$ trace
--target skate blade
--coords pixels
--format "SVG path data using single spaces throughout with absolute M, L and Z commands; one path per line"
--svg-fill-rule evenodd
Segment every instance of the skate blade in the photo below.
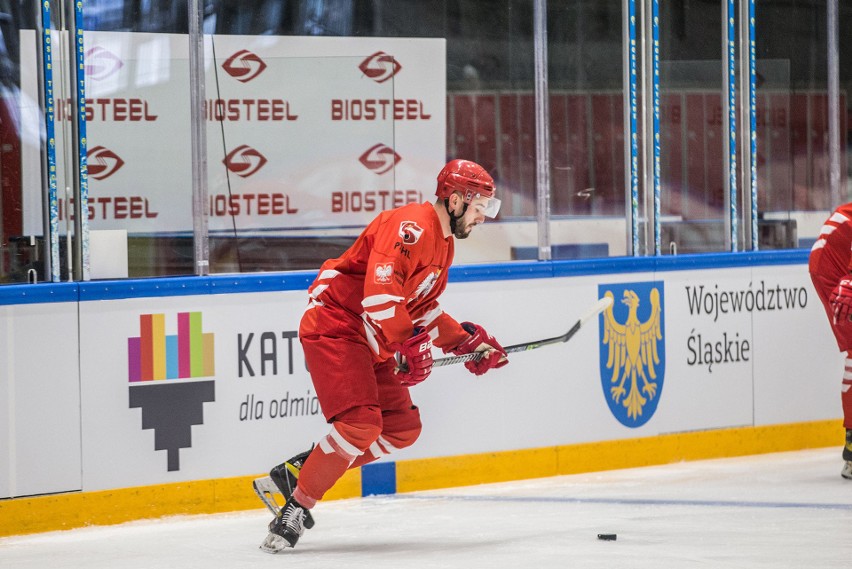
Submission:
M 841 476 L 846 479 L 852 479 L 852 461 L 846 461 L 843 468 L 841 472 Z
M 287 549 L 292 547 L 285 539 L 273 533 L 269 533 L 259 547 L 263 551 L 270 554 L 276 554 Z
M 273 515 L 277 517 L 279 514 L 282 506 L 286 504 L 286 500 L 281 492 L 268 475 L 267 477 L 258 478 L 253 481 L 253 488 L 256 493 Z M 314 518 L 309 510 L 304 522 L 305 528 L 310 529 L 314 527 L 315 523 Z M 276 494 L 281 496 L 281 505 L 275 498 Z
M 280 491 L 270 477 L 266 476 L 267 477 L 258 478 L 253 481 L 253 488 L 257 495 L 274 516 L 278 516 L 281 507 L 275 499 L 274 495 L 277 494 L 281 495 Z

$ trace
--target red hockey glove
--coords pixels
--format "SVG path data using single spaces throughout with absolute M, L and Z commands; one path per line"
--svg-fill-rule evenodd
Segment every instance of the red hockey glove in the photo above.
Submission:
M 476 375 L 482 375 L 490 369 L 502 367 L 508 363 L 507 354 L 503 347 L 479 325 L 468 322 L 462 322 L 461 325 L 471 336 L 451 351 L 455 355 L 462 355 L 475 352 L 486 352 L 479 360 L 467 361 L 464 365 L 468 370 Z
M 402 386 L 410 387 L 418 384 L 425 380 L 431 373 L 433 362 L 431 338 L 424 327 L 415 327 L 411 338 L 400 344 L 394 344 L 390 347 L 399 353 L 401 364 L 395 371 Z
M 844 277 L 832 291 L 830 297 L 830 304 L 834 311 L 834 323 L 837 325 L 852 325 L 850 321 L 850 316 L 852 316 L 852 279 Z

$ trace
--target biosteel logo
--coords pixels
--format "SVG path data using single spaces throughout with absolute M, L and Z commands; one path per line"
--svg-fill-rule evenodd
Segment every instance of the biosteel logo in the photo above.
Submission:
M 402 68 L 398 61 L 391 55 L 381 51 L 378 51 L 364 60 L 359 66 L 359 69 L 368 77 L 378 83 L 382 83 L 388 80 L 398 73 Z
M 222 64 L 222 68 L 230 75 L 239 81 L 245 83 L 250 81 L 259 75 L 265 70 L 267 66 L 263 60 L 255 54 L 247 50 L 241 50 L 235 53 Z
M 363 153 L 358 159 L 364 166 L 378 175 L 384 174 L 391 170 L 402 158 L 391 148 L 384 144 L 380 143 L 375 145 Z
M 225 158 L 223 162 L 228 170 L 244 178 L 251 176 L 261 169 L 267 162 L 267 158 L 255 149 L 247 145 L 241 145 L 230 152 Z
M 87 155 L 87 169 L 88 177 L 97 180 L 102 180 L 107 178 L 114 174 L 124 165 L 124 161 L 114 152 L 103 146 L 97 146 L 88 150 Z
M 99 46 L 95 46 L 88 50 L 85 55 L 85 72 L 87 77 L 94 80 L 102 80 L 114 74 L 123 67 L 123 63 L 120 58 L 108 50 Z

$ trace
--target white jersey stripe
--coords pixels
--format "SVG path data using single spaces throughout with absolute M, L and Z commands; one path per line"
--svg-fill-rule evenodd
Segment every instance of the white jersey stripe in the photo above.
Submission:
M 386 449 L 388 454 L 393 451 L 398 451 L 399 449 L 393 445 L 384 437 L 380 435 L 377 441 Z
M 842 214 L 838 212 L 835 212 L 829 219 L 829 221 L 834 222 L 838 224 L 842 224 L 848 222 L 849 218 Z
M 827 225 L 823 225 L 820 231 L 820 235 L 829 235 L 833 233 L 834 231 L 838 229 L 838 226 L 826 224 Z
M 367 319 L 368 318 L 366 313 L 362 313 L 361 317 L 364 325 L 365 336 L 370 347 L 374 352 L 374 353 L 378 354 L 380 350 L 376 338 L 376 331 L 372 326 Z
M 381 458 L 389 453 L 385 452 L 383 448 L 377 442 L 373 442 L 370 446 L 369 449 L 372 455 L 376 458 Z
M 350 466 L 358 456 L 349 455 L 346 450 L 338 444 L 338 442 L 329 434 L 324 437 L 320 440 L 318 445 L 321 451 L 326 454 L 335 454 L 347 461 Z
M 386 309 L 377 311 L 367 311 L 367 313 L 371 319 L 377 322 L 391 318 L 395 315 L 396 306 L 392 306 Z
M 333 425 L 329 435 L 333 440 L 344 452 L 353 457 L 361 456 L 363 452 L 353 445 L 347 440 L 344 437 L 337 429 L 335 425 Z
M 365 309 L 369 307 L 391 302 L 397 303 L 402 301 L 404 297 L 395 295 L 383 294 L 378 295 L 373 295 L 367 297 L 362 300 L 362 305 Z
M 311 291 L 310 296 L 313 298 L 317 298 L 323 291 L 327 289 L 329 285 L 325 284 L 321 284 L 323 285 L 318 285 Z
M 427 327 L 444 312 L 440 307 L 437 307 L 418 318 L 415 322 L 416 325 L 421 325 Z

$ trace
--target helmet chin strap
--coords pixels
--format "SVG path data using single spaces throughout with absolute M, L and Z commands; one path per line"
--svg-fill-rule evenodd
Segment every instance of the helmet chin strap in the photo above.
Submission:
M 465 203 L 463 209 L 462 214 L 457 216 L 450 210 L 449 202 L 449 198 L 444 198 L 444 202 L 446 210 L 449 216 L 451 233 L 455 236 L 456 232 L 457 222 L 463 217 L 466 212 L 468 208 L 469 204 Z

